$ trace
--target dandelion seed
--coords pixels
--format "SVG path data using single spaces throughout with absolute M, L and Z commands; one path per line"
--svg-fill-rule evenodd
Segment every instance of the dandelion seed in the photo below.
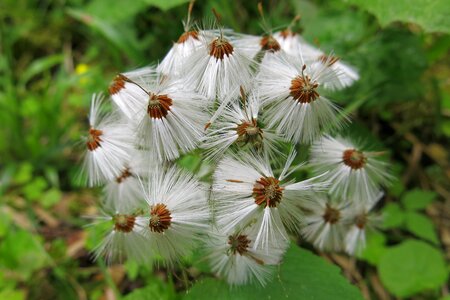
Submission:
M 185 70 L 185 64 L 190 56 L 202 46 L 202 41 L 203 35 L 208 35 L 208 31 L 200 31 L 193 28 L 191 17 L 192 10 L 193 6 L 193 2 L 190 2 L 188 12 L 187 20 L 183 23 L 184 27 L 184 31 L 169 51 L 158 67 L 158 71 L 164 74 L 171 76 L 179 76 L 183 74 Z
M 367 230 L 373 229 L 377 227 L 381 222 L 381 216 L 371 212 L 373 208 L 380 200 L 383 196 L 383 192 L 379 191 L 376 197 L 368 201 L 353 201 L 352 213 L 349 218 L 350 227 L 347 232 L 345 238 L 345 250 L 349 255 L 353 255 L 360 254 L 366 246 L 366 234 Z
M 120 175 L 123 166 L 130 158 L 129 154 L 133 149 L 133 136 L 130 128 L 123 119 L 114 114 L 104 114 L 102 105 L 103 97 L 99 95 L 93 95 L 89 117 L 89 123 L 90 127 L 86 139 L 86 151 L 82 168 L 84 173 L 88 174 L 88 185 L 92 186 L 104 183 L 113 179 Z
M 339 108 L 329 100 L 323 96 L 320 87 L 326 82 L 336 80 L 335 74 L 329 69 L 321 65 L 316 64 L 308 65 L 302 64 L 300 60 L 290 59 L 283 55 L 271 58 L 270 63 L 266 65 L 261 70 L 257 77 L 259 94 L 263 102 L 263 107 L 267 107 L 264 120 L 267 123 L 269 128 L 275 128 L 277 133 L 282 134 L 288 139 L 295 143 L 310 143 L 317 139 L 325 130 L 332 131 L 342 127 L 342 123 L 338 118 Z
M 139 114 L 141 106 L 144 104 L 148 95 L 145 90 L 140 87 L 148 82 L 155 81 L 158 76 L 157 72 L 152 68 L 147 67 L 122 74 L 118 74 L 114 79 L 109 88 L 109 93 L 113 101 L 124 115 L 131 120 L 136 118 Z
M 147 202 L 148 208 L 144 218 L 146 226 L 142 229 L 141 233 L 147 237 L 149 241 L 150 252 L 161 256 L 167 265 L 171 265 L 190 253 L 200 240 L 201 233 L 206 231 L 208 227 L 209 213 L 207 199 L 206 189 L 191 175 L 172 167 L 167 169 L 161 167 L 154 170 L 149 176 L 149 178 L 145 185 L 145 197 Z
M 124 99 L 134 99 L 135 101 L 128 102 L 129 110 L 133 115 L 131 122 L 136 128 L 137 143 L 149 151 L 150 156 L 149 161 L 160 163 L 178 158 L 181 154 L 196 148 L 203 135 L 203 128 L 208 118 L 206 107 L 206 98 L 189 89 L 179 80 L 159 75 L 154 75 L 152 70 L 147 70 L 151 73 L 140 72 L 134 73 L 129 77 L 143 77 L 148 80 L 136 82 L 129 78 L 127 82 L 130 88 L 126 88 L 121 92 Z M 140 93 L 135 93 L 138 89 Z
M 308 199 L 313 190 L 319 190 L 325 188 L 325 184 L 316 182 L 316 178 L 294 183 L 282 181 L 289 175 L 288 169 L 296 155 L 293 151 L 288 158 L 285 166 L 279 177 L 274 175 L 267 157 L 263 158 L 249 154 L 240 154 L 238 158 L 225 157 L 219 164 L 214 174 L 213 195 L 217 224 L 225 234 L 231 233 L 238 227 L 243 228 L 249 224 L 255 224 L 257 232 L 253 248 L 270 251 L 269 244 L 282 249 L 289 241 L 287 230 L 295 232 L 299 230 L 299 226 L 303 215 L 300 208 L 299 203 Z
M 267 253 L 264 251 L 252 248 L 256 236 L 251 227 L 247 229 L 227 235 L 222 233 L 216 229 L 211 232 L 207 240 L 206 249 L 212 270 L 220 276 L 226 278 L 227 282 L 232 285 L 242 285 L 256 281 L 264 286 L 274 272 L 274 265 L 279 264 L 284 250 L 274 247 Z
M 190 73 L 185 76 L 187 86 L 194 86 L 197 91 L 204 95 L 211 101 L 217 100 L 221 101 L 232 92 L 238 90 L 239 86 L 243 86 L 247 90 L 252 80 L 252 73 L 251 66 L 253 62 L 240 47 L 236 46 L 230 37 L 224 36 L 227 32 L 220 28 L 219 31 L 215 30 L 210 31 L 211 35 L 205 35 L 200 37 L 203 45 L 189 57 L 189 62 L 185 64 Z
M 206 155 L 207 159 L 218 160 L 230 147 L 242 151 L 252 151 L 260 154 L 265 153 L 271 157 L 281 155 L 279 145 L 282 137 L 276 134 L 271 130 L 267 129 L 259 120 L 259 99 L 256 92 L 251 92 L 248 97 L 244 92 L 241 96 L 241 101 L 234 101 L 221 112 L 218 120 L 214 122 L 204 140 L 202 147 L 207 149 Z
M 144 203 L 135 201 L 135 207 L 129 206 L 125 209 L 119 209 L 112 206 L 107 207 L 102 216 L 94 218 L 97 221 L 91 226 L 107 226 L 106 230 L 103 234 L 104 238 L 94 250 L 94 259 L 104 258 L 108 264 L 117 263 L 122 263 L 129 259 L 142 263 L 148 263 L 150 258 L 148 245 L 149 241 L 145 236 L 140 233 L 143 227 L 142 218 L 139 213 L 140 209 L 139 205 Z
M 298 34 L 288 28 L 288 29 L 275 33 L 274 37 L 279 43 L 282 50 L 292 57 L 302 57 L 307 64 L 322 64 L 324 67 L 329 68 L 336 73 L 336 80 L 324 82 L 324 88 L 335 90 L 344 88 L 349 86 L 359 79 L 359 74 L 353 67 L 339 59 L 338 57 L 331 55 L 327 55 L 319 49 L 308 43 Z
M 388 184 L 392 177 L 388 172 L 387 163 L 380 160 L 380 152 L 365 151 L 363 147 L 358 146 L 347 140 L 340 137 L 336 138 L 325 136 L 314 144 L 311 149 L 311 164 L 315 173 L 320 175 L 325 170 L 329 171 L 324 178 L 330 182 L 330 193 L 338 197 L 353 199 L 364 202 L 370 202 L 370 199 L 375 199 L 381 186 Z
M 339 202 L 331 199 L 324 195 L 315 195 L 314 201 L 304 202 L 302 207 L 305 211 L 305 218 L 302 220 L 303 224 L 302 233 L 306 240 L 314 244 L 314 246 L 323 251 L 339 251 L 343 249 L 343 242 L 345 238 L 345 233 L 349 212 L 348 203 L 344 201 Z
M 106 184 L 104 188 L 105 201 L 104 205 L 107 207 L 115 207 L 121 210 L 129 210 L 144 199 L 144 193 L 140 182 L 140 178 L 147 178 L 148 170 L 148 153 L 145 151 L 140 151 L 134 150 L 131 154 L 132 159 L 123 165 L 121 174 Z

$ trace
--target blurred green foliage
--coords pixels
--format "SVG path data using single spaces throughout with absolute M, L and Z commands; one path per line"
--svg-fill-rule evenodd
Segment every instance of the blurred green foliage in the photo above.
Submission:
M 88 222 L 79 218 L 84 212 L 95 207 L 96 192 L 88 192 L 78 187 L 75 180 L 81 157 L 80 137 L 86 129 L 86 115 L 91 93 L 106 91 L 109 82 L 116 73 L 154 63 L 161 59 L 181 33 L 187 4 L 185 0 L 88 1 L 82 0 L 2 0 L 0 6 L 0 299 L 100 299 L 109 294 L 126 294 L 125 299 L 181 299 L 195 280 L 206 276 L 185 296 L 210 295 L 218 288 L 223 297 L 229 296 L 227 287 L 209 277 L 207 265 L 195 258 L 186 261 L 187 270 L 181 273 L 128 263 L 122 268 L 109 268 L 101 262 L 94 264 L 88 254 L 99 240 L 99 232 L 79 228 Z M 383 231 L 370 233 L 367 247 L 360 257 L 361 272 L 366 275 L 377 271 L 386 290 L 397 297 L 417 296 L 421 299 L 438 299 L 450 272 L 444 261 L 445 249 L 436 220 L 430 218 L 429 209 L 443 204 L 440 190 L 449 190 L 448 140 L 450 136 L 450 41 L 449 6 L 447 0 L 368 0 L 324 1 L 265 1 L 268 21 L 275 30 L 287 25 L 297 13 L 302 17 L 298 30 L 302 30 L 305 39 L 328 52 L 332 51 L 359 69 L 362 79 L 350 88 L 332 95 L 355 120 L 352 129 L 388 150 L 397 179 L 390 188 L 383 211 L 385 215 Z M 339 276 L 335 268 L 304 250 L 293 249 L 303 253 L 286 258 L 297 261 L 290 266 L 282 266 L 280 275 L 296 279 L 287 283 L 303 289 L 306 298 L 326 299 L 320 285 L 328 278 L 350 294 L 341 294 L 348 299 L 357 298 L 353 288 Z M 193 13 L 195 17 L 210 16 L 213 7 L 222 15 L 223 23 L 235 30 L 253 34 L 262 34 L 255 1 L 197 1 Z M 202 161 L 196 151 L 179 159 L 178 164 L 206 179 L 212 167 Z M 317 260 L 318 270 L 308 270 L 307 260 Z M 418 146 L 427 157 L 414 162 Z M 369 294 L 374 300 L 378 295 L 375 288 L 369 287 Z M 256 292 L 250 287 L 238 295 Z M 372 285 L 372 281 L 364 277 L 363 284 Z M 298 264 L 298 270 L 284 270 Z M 314 287 L 316 294 L 307 290 Z

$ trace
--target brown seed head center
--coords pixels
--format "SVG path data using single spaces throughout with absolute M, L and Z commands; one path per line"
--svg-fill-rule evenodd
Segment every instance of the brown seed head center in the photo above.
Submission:
M 319 84 L 311 81 L 310 77 L 306 75 L 300 75 L 296 77 L 291 81 L 290 94 L 294 99 L 300 103 L 310 103 L 317 99 L 320 96 L 316 90 Z
M 234 255 L 237 253 L 241 254 L 239 255 L 243 255 L 249 250 L 247 250 L 251 242 L 247 237 L 246 235 L 230 235 L 228 238 L 228 243 L 230 246 L 229 251 Z
M 358 215 L 355 220 L 355 224 L 358 228 L 362 230 L 365 226 L 367 222 L 367 215 L 365 212 L 364 214 Z
M 113 95 L 119 92 L 124 88 L 126 82 L 130 82 L 130 80 L 125 76 L 121 74 L 118 74 L 114 79 L 110 86 L 109 87 L 109 94 L 112 95 Z
M 150 118 L 157 119 L 161 119 L 166 117 L 171 109 L 172 103 L 173 103 L 172 99 L 167 96 L 169 95 L 162 95 L 150 94 L 147 109 L 147 114 L 148 114 Z
M 189 32 L 184 32 L 179 38 L 177 42 L 179 44 L 185 43 L 190 37 L 196 40 L 198 40 L 198 32 L 196 31 L 187 31 Z
M 216 58 L 216 60 L 223 60 L 226 54 L 227 58 L 228 57 L 233 53 L 234 49 L 232 45 L 224 38 L 221 37 L 214 39 L 209 46 L 210 53 L 209 51 L 210 56 L 212 56 Z
M 322 56 L 319 56 L 318 60 L 325 64 L 329 67 L 336 63 L 340 59 L 339 57 L 330 55 L 331 56 L 324 55 L 320 55 Z
M 131 173 L 129 168 L 125 168 L 122 172 L 120 176 L 116 178 L 116 182 L 118 183 L 122 183 L 125 179 L 132 176 L 132 173 Z
M 334 208 L 327 204 L 326 207 L 325 212 L 322 217 L 327 223 L 334 224 L 338 222 L 341 216 L 341 215 L 340 211 Z
M 360 169 L 364 167 L 367 161 L 367 157 L 362 152 L 355 149 L 348 149 L 343 152 L 343 157 L 342 157 L 344 164 L 355 170 Z
M 265 50 L 273 53 L 278 51 L 281 49 L 280 45 L 276 39 L 271 35 L 267 35 L 262 38 L 260 42 L 261 48 L 263 50 Z
M 171 224 L 171 218 L 172 220 L 171 214 L 166 205 L 161 203 L 160 203 L 153 205 L 151 208 L 150 214 L 149 227 L 152 232 L 162 233 L 163 232 L 169 228 Z
M 276 207 L 281 200 L 283 195 L 283 187 L 280 187 L 279 182 L 280 181 L 273 177 L 261 177 L 254 185 L 253 191 L 253 195 L 256 204 L 265 206 L 264 208 L 268 206 L 271 207 Z
M 263 130 L 257 125 L 257 121 L 253 118 L 251 122 L 244 121 L 236 127 L 236 131 L 238 135 L 237 143 L 238 142 L 242 142 L 245 144 L 250 143 L 256 145 L 257 145 L 261 144 L 263 137 Z
M 281 30 L 280 34 L 283 39 L 285 39 L 289 37 L 292 37 L 296 35 L 297 34 L 289 29 L 286 29 L 282 31 Z
M 136 219 L 136 217 L 132 215 L 116 214 L 113 218 L 114 226 L 114 230 L 118 232 L 128 233 L 132 231 L 134 227 Z
M 93 151 L 99 147 L 101 147 L 100 141 L 101 143 L 102 141 L 102 140 L 100 136 L 103 134 L 102 130 L 98 130 L 93 128 L 90 128 L 89 131 L 88 139 L 86 143 L 87 147 L 89 151 Z

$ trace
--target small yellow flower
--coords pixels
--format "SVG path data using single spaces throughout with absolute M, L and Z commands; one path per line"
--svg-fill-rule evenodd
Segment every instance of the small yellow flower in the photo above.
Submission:
M 88 72 L 89 68 L 90 67 L 86 64 L 78 64 L 75 69 L 75 73 L 78 75 L 82 75 Z
M 80 76 L 79 80 L 80 84 L 84 86 L 88 84 L 89 80 L 87 76 L 84 75 L 89 72 L 89 65 L 85 64 L 78 64 L 75 69 L 75 73 Z

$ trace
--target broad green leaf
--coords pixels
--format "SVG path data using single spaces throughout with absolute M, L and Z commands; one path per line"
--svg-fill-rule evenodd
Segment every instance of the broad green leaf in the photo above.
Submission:
M 18 290 L 9 289 L 5 289 L 0 291 L 0 299 L 17 300 L 22 300 L 26 299 L 24 291 Z
M 147 4 L 158 7 L 159 8 L 162 10 L 168 10 L 181 4 L 189 2 L 191 0 L 144 0 Z
M 136 35 L 132 27 L 126 26 L 123 24 L 119 26 L 103 20 L 95 15 L 91 15 L 83 11 L 72 9 L 68 9 L 67 11 L 69 15 L 82 22 L 98 32 L 118 49 L 119 49 L 124 53 L 130 58 L 134 59 L 135 61 L 139 61 L 143 58 L 143 54 L 140 48 L 140 44 L 137 40 Z
M 405 217 L 405 223 L 406 229 L 418 237 L 422 238 L 431 242 L 435 244 L 439 244 L 439 240 L 435 230 L 434 225 L 431 220 L 424 215 L 416 212 L 406 212 Z
M 26 184 L 23 189 L 23 192 L 26 198 L 30 200 L 36 200 L 41 196 L 42 196 L 43 192 L 47 187 L 47 183 L 44 178 L 40 177 L 36 177 L 38 178 L 33 179 L 30 183 Z
M 47 262 L 47 255 L 40 240 L 35 236 L 28 232 L 23 230 L 20 230 L 15 232 L 10 231 L 8 235 L 4 239 L 0 245 L 0 265 L 20 275 L 24 278 L 28 278 L 35 271 L 45 266 Z
M 404 213 L 401 207 L 396 203 L 389 203 L 384 207 L 383 212 L 383 227 L 387 229 L 392 228 L 396 228 L 402 226 L 402 225 L 404 221 Z
M 175 298 L 175 292 L 171 283 L 167 283 L 163 282 L 158 278 L 151 276 L 143 288 L 136 289 L 121 299 L 126 300 L 152 300 L 157 299 L 166 300 Z
M 39 201 L 44 207 L 48 208 L 58 203 L 62 196 L 62 192 L 57 189 L 53 188 L 44 193 L 40 199 Z
M 17 172 L 14 177 L 14 182 L 17 184 L 22 184 L 26 183 L 30 181 L 32 177 L 33 167 L 31 163 L 26 162 L 26 163 L 21 164 Z
M 144 11 L 148 5 L 145 0 L 122 1 L 118 1 L 111 6 L 111 1 L 107 0 L 95 0 L 89 2 L 84 8 L 85 12 L 107 22 L 119 24 L 123 21 L 132 18 L 140 12 Z
M 378 268 L 381 280 L 384 285 L 390 292 L 399 297 L 407 297 L 426 290 L 436 289 L 442 285 L 447 279 L 448 275 L 442 255 L 437 249 L 424 242 L 416 240 L 408 240 L 399 245 L 388 249 L 383 256 L 380 261 Z
M 414 190 L 409 191 L 402 197 L 401 201 L 406 210 L 418 210 L 426 208 L 432 201 L 434 201 L 437 195 L 435 192 L 431 191 L 422 190 L 418 189 L 414 189 Z
M 313 44 L 315 41 L 321 49 L 327 52 L 334 51 L 332 52 L 345 60 L 347 59 L 347 53 L 351 51 L 368 34 L 367 15 L 359 11 L 358 12 L 346 10 L 341 10 L 337 11 L 333 10 L 322 10 L 315 18 L 304 22 L 305 23 L 303 35 L 307 41 Z
M 363 298 L 356 287 L 351 285 L 340 273 L 339 268 L 327 262 L 321 258 L 308 251 L 293 245 L 288 251 L 285 256 L 279 271 L 274 278 L 272 282 L 268 283 L 264 288 L 257 285 L 249 285 L 232 288 L 228 286 L 226 282 L 209 278 L 196 283 L 192 289 L 188 291 L 184 299 L 207 300 L 211 299 L 220 300 L 231 299 L 235 300 L 270 299 L 300 299 L 304 300 L 313 299 L 330 299 L 330 295 L 333 295 L 333 300 L 342 299 L 350 300 Z
M 420 25 L 426 32 L 441 32 L 450 33 L 450 6 L 447 0 L 398 0 L 394 1 L 390 0 L 347 0 L 348 2 L 368 11 L 376 16 L 382 26 L 386 26 L 390 23 L 396 21 L 410 22 Z
M 387 248 L 385 244 L 386 244 L 386 236 L 379 232 L 371 232 L 367 234 L 367 240 L 366 247 L 358 258 L 365 260 L 373 265 L 377 265 L 385 252 Z

